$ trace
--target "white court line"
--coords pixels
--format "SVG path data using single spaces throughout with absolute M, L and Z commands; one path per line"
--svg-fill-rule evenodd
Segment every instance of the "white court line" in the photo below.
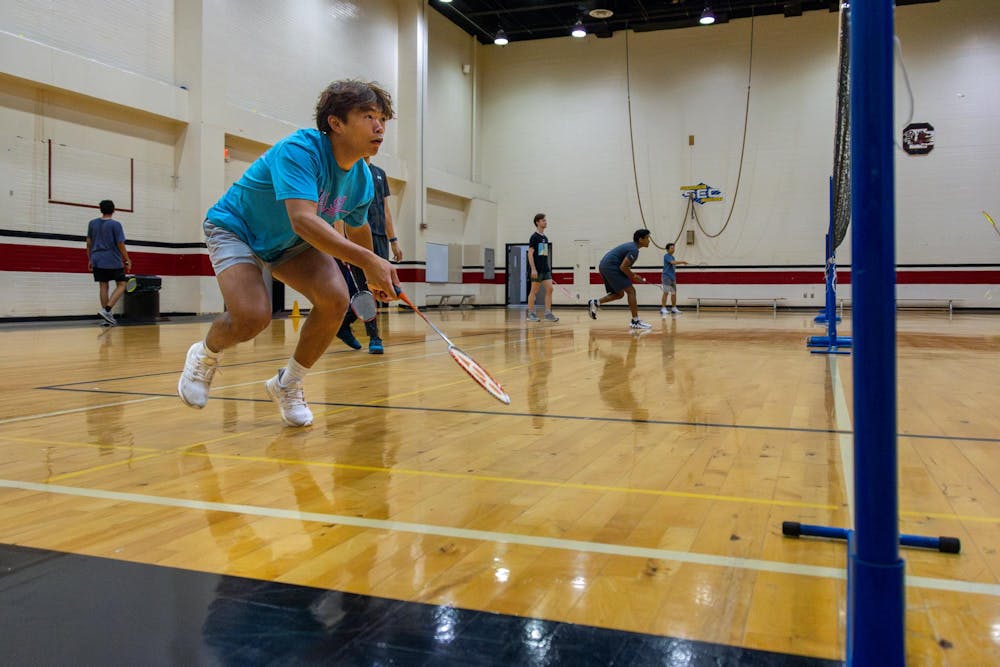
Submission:
M 10 418 L 0 419 L 0 425 L 24 421 L 64 415 L 111 407 L 157 400 L 166 397 L 158 396 L 129 400 L 64 410 Z
M 839 375 L 836 354 L 828 356 L 831 373 L 831 383 L 834 396 L 834 409 L 842 467 L 843 480 L 848 506 L 848 513 L 851 529 L 854 529 L 854 508 L 855 500 L 854 477 L 853 444 L 853 426 L 851 422 L 842 382 Z
M 78 408 L 0 419 L 0 425 L 90 411 L 94 410 L 157 400 L 176 398 L 176 394 L 161 396 L 156 396 L 105 403 Z M 428 358 L 435 356 L 443 356 L 447 352 L 430 352 L 423 355 L 388 359 L 314 372 L 309 375 L 321 375 L 394 362 Z M 213 387 L 216 392 L 227 389 L 262 384 L 264 383 L 260 380 Z M 467 350 L 475 350 L 495 346 L 490 345 L 463 348 Z M 116 380 L 112 378 L 107 380 L 95 380 L 94 384 Z
M 846 571 L 842 568 L 818 566 L 660 549 L 562 539 L 385 520 L 246 505 L 241 505 L 55 485 L 0 479 L 0 487 L 39 492 L 207 511 L 215 511 L 263 517 L 345 525 L 380 530 L 405 532 L 418 534 L 582 552 L 667 560 L 713 566 L 835 579 L 846 579 Z M 1000 597 L 1000 584 L 994 584 L 920 577 L 907 577 L 908 586 L 988 595 Z

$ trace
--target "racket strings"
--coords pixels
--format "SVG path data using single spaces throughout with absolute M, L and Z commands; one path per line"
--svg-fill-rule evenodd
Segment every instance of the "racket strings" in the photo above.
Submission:
M 465 352 L 453 346 L 449 349 L 449 353 L 456 362 L 481 386 L 495 398 L 506 404 L 510 404 L 510 398 L 499 382 L 487 371 Z

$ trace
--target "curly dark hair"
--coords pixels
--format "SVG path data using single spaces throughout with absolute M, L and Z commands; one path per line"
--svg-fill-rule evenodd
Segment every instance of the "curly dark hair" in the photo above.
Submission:
M 389 120 L 395 117 L 391 96 L 386 90 L 376 83 L 351 79 L 332 82 L 320 95 L 316 108 L 316 126 L 324 134 L 330 133 L 328 118 L 332 115 L 346 122 L 349 111 L 357 109 L 365 110 L 372 109 L 381 113 Z

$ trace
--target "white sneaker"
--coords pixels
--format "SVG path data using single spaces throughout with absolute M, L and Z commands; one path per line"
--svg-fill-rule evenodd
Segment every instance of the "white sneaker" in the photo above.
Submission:
M 660 312 L 661 315 L 664 316 L 668 315 L 670 311 L 665 307 L 661 307 Z
M 630 329 L 652 329 L 652 325 L 640 319 L 633 319 L 630 323 Z
M 203 341 L 195 342 L 189 349 L 186 358 L 184 369 L 178 383 L 178 394 L 182 401 L 188 406 L 200 409 L 204 407 L 208 399 L 209 391 L 219 360 L 210 356 L 206 352 Z
M 671 309 L 671 313 L 677 315 L 681 314 L 683 312 L 676 307 L 674 307 Z
M 589 316 L 593 319 L 597 320 L 597 314 L 599 307 L 599 303 L 596 299 L 592 299 L 588 301 L 588 308 Z
M 534 311 L 528 311 L 526 319 L 531 322 L 538 322 L 539 320 L 538 316 L 537 315 Z
M 544 314 L 544 320 L 550 322 L 558 322 L 559 318 L 549 311 Z
M 106 322 L 112 325 L 117 325 L 117 321 L 109 309 L 101 308 L 98 312 L 99 316 L 103 318 Z
M 313 423 L 313 415 L 304 399 L 303 387 L 301 382 L 294 382 L 284 387 L 280 382 L 280 377 L 285 370 L 283 367 L 275 376 L 265 382 L 266 391 L 272 400 L 279 408 L 282 419 L 288 426 L 307 426 Z

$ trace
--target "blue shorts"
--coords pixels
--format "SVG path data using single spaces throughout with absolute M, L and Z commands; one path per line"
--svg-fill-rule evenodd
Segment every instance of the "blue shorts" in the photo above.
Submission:
M 206 244 L 214 271 L 217 276 L 230 267 L 242 263 L 255 264 L 263 269 L 277 266 L 311 248 L 309 244 L 303 241 L 286 250 L 275 261 L 266 262 L 254 254 L 251 248 L 234 233 L 224 228 L 216 226 L 210 220 L 204 220 L 203 227 L 206 237 Z
M 606 289 L 609 294 L 624 292 L 632 283 L 628 276 L 618 268 L 601 266 L 599 269 L 601 275 Z

